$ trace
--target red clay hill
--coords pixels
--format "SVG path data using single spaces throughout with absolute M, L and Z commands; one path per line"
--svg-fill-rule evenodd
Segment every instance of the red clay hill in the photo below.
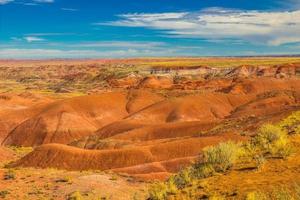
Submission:
M 174 76 L 170 75 L 173 69 L 166 74 L 157 69 L 151 74 L 140 73 L 135 75 L 131 73 L 123 77 L 111 77 L 106 79 L 108 84 L 97 85 L 98 89 L 94 89 L 91 95 L 82 95 L 78 97 L 66 97 L 59 99 L 53 97 L 28 97 L 4 94 L 1 100 L 6 107 L 0 109 L 0 135 L 3 139 L 2 144 L 6 146 L 34 146 L 34 151 L 12 164 L 12 166 L 45 168 L 49 167 L 70 170 L 87 170 L 91 169 L 110 170 L 120 173 L 127 173 L 140 178 L 149 179 L 157 178 L 162 179 L 188 165 L 196 159 L 204 147 L 217 144 L 222 141 L 231 140 L 240 141 L 249 139 L 253 131 L 262 123 L 278 120 L 278 116 L 284 116 L 300 108 L 300 83 L 299 74 L 300 68 L 295 64 L 289 65 L 277 65 L 272 67 L 244 66 L 236 68 L 197 68 L 177 70 Z M 121 81 L 126 81 L 125 88 L 120 87 Z M 18 106 L 11 109 L 11 103 Z

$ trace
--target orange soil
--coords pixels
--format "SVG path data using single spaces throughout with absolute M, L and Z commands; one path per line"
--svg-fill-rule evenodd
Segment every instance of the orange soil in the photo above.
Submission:
M 277 116 L 284 115 L 300 107 L 300 80 L 296 77 L 282 77 L 278 75 L 285 71 L 286 75 L 293 74 L 292 68 L 255 68 L 243 67 L 235 70 L 223 77 L 196 83 L 196 89 L 193 84 L 188 85 L 193 92 L 185 91 L 183 87 L 178 90 L 174 89 L 174 82 L 169 78 L 148 77 L 143 79 L 135 89 L 131 88 L 129 90 L 119 89 L 112 92 L 72 98 L 46 103 L 38 104 L 21 111 L 28 114 L 13 118 L 13 113 L 18 116 L 19 110 L 8 115 L 8 120 L 12 121 L 9 127 L 3 128 L 3 135 L 8 135 L 2 144 L 11 145 L 32 146 L 36 147 L 34 151 L 16 162 L 14 166 L 45 168 L 49 167 L 72 170 L 86 170 L 90 169 L 111 170 L 118 172 L 132 174 L 137 177 L 148 179 L 155 178 L 162 179 L 188 165 L 201 153 L 203 148 L 227 140 L 239 141 L 248 139 L 249 135 L 241 136 L 245 130 L 250 131 L 254 130 L 260 123 L 275 120 Z M 249 80 L 249 75 L 257 74 Z M 164 98 L 159 92 L 165 92 Z M 0 121 L 4 124 L 4 115 Z M 170 96 L 171 90 L 176 95 Z M 209 87 L 204 83 L 210 83 Z
M 300 171 L 299 167 L 300 163 L 299 149 L 300 145 L 300 140 L 299 136 L 297 136 L 291 140 L 294 142 L 296 152 L 292 156 L 285 160 L 279 159 L 272 159 L 267 161 L 264 165 L 261 170 L 243 170 L 235 169 L 231 171 L 224 175 L 216 176 L 209 178 L 204 180 L 202 184 L 208 192 L 209 191 L 213 192 L 217 191 L 224 195 L 236 194 L 232 197 L 228 197 L 225 199 L 245 199 L 245 195 L 250 192 L 258 191 L 267 192 L 272 192 L 276 189 L 284 187 L 291 189 L 294 187 L 294 184 L 299 184 L 300 176 Z
M 0 164 L 1 164 L 5 161 L 13 158 L 13 152 L 5 148 L 0 146 Z
M 133 166 L 153 162 L 171 160 L 173 159 L 194 156 L 198 155 L 204 147 L 217 144 L 221 141 L 232 140 L 241 140 L 244 138 L 238 135 L 224 134 L 225 135 L 208 136 L 206 137 L 190 138 L 172 141 L 151 146 L 127 148 L 112 150 L 85 150 L 60 144 L 48 144 L 37 147 L 34 151 L 15 163 L 14 166 L 31 167 L 40 167 L 42 168 L 49 167 L 72 170 L 83 170 L 96 169 L 105 170 Z
M 68 143 L 72 141 L 88 135 L 100 128 L 108 124 L 112 121 L 115 121 L 120 119 L 128 114 L 126 110 L 126 93 L 103 93 L 105 94 L 79 97 L 64 100 L 52 103 L 46 106 L 37 114 L 15 127 L 15 129 L 9 133 L 8 137 L 5 139 L 4 144 L 9 145 L 35 146 L 47 143 Z

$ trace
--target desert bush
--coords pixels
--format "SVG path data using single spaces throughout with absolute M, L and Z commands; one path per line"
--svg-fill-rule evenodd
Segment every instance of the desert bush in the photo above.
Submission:
M 246 197 L 246 200 L 270 200 L 268 199 L 275 200 L 299 200 L 300 198 L 300 196 L 298 192 L 297 186 L 296 184 L 295 188 L 291 188 L 293 189 L 291 190 L 285 187 L 276 187 L 270 192 L 263 192 L 259 191 L 259 192 L 256 191 L 248 193 Z
M 281 126 L 279 127 L 288 133 L 289 134 L 300 134 L 300 111 L 299 111 L 292 113 L 292 114 L 283 120 L 277 125 Z
M 117 174 L 116 176 L 115 174 L 111 176 L 110 180 L 115 181 L 119 180 L 118 179 Z
M 149 199 L 154 200 L 163 200 L 167 199 L 168 193 L 168 188 L 166 184 L 162 182 L 156 182 L 154 183 L 150 186 L 148 190 L 149 198 Z
M 211 195 L 208 199 L 209 200 L 225 200 L 225 198 L 217 194 L 213 194 L 215 195 Z
M 9 170 L 5 172 L 4 176 L 4 180 L 12 180 L 16 179 L 16 174 L 15 170 L 11 169 L 9 169 Z
M 19 157 L 22 157 L 28 154 L 33 151 L 33 148 L 31 147 L 25 147 L 11 146 L 12 147 L 8 147 Z
M 195 164 L 195 166 L 193 168 L 193 174 L 195 178 L 206 178 L 210 177 L 214 175 L 215 171 L 212 165 L 211 164 L 203 163 L 197 163 L 199 164 Z
M 300 187 L 299 183 L 297 183 L 294 185 L 295 189 L 295 193 L 299 200 L 300 198 Z
M 265 193 L 261 192 L 251 192 L 249 193 L 248 193 L 245 199 L 246 200 L 267 200 L 269 199 L 267 195 Z
M 5 199 L 8 194 L 10 194 L 10 192 L 6 190 L 2 190 L 4 191 L 0 191 L 0 198 L 1 198 Z
M 270 154 L 273 156 L 277 156 L 285 158 L 291 154 L 292 152 L 292 146 L 289 141 L 287 133 L 278 126 L 268 124 L 262 126 L 259 130 L 258 134 L 254 139 L 253 141 L 257 148 L 258 148 L 265 154 Z
M 203 153 L 204 157 L 204 162 L 207 164 L 211 165 L 216 172 L 224 172 L 233 166 L 239 156 L 241 152 L 240 145 L 237 144 L 231 141 L 225 143 L 221 143 L 216 146 L 206 148 Z
M 181 170 L 179 173 L 172 177 L 177 188 L 183 188 L 192 182 L 193 178 L 192 172 L 192 168 L 188 168 Z
M 83 198 L 80 192 L 78 191 L 76 191 L 72 193 L 68 195 L 68 196 L 67 200 L 83 200 Z
M 296 198 L 292 192 L 286 188 L 276 188 L 276 190 L 275 188 L 271 194 L 271 198 L 276 200 L 297 200 L 298 198 L 296 199 Z
M 56 182 L 59 182 L 72 184 L 73 182 L 73 178 L 70 176 L 66 176 L 62 178 L 57 180 Z
M 178 187 L 176 183 L 175 176 L 173 176 L 167 181 L 166 185 L 167 189 L 167 193 L 169 194 L 173 194 L 172 195 L 177 193 L 178 191 Z

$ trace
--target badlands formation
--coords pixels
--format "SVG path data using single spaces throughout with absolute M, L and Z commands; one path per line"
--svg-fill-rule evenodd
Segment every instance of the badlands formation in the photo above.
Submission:
M 300 108 L 300 62 L 292 61 L 259 65 L 235 64 L 244 60 L 234 61 L 233 66 L 219 66 L 202 65 L 200 60 L 193 60 L 193 66 L 171 66 L 155 65 L 156 60 L 136 60 L 55 61 L 1 61 L 0 68 L 1 89 L 0 100 L 0 160 L 6 161 L 9 168 L 32 168 L 40 170 L 52 169 L 72 171 L 82 171 L 95 170 L 124 175 L 142 181 L 165 180 L 173 174 L 190 165 L 197 160 L 205 147 L 217 145 L 221 142 L 232 141 L 240 142 L 249 140 L 260 125 L 267 123 L 275 123 Z M 15 156 L 12 148 L 30 148 L 33 150 L 21 156 Z

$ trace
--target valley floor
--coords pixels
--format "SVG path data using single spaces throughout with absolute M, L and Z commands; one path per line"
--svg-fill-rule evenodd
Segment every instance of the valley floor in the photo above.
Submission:
M 0 169 L 0 199 L 15 200 L 49 200 L 53 199 L 58 200 L 64 200 L 69 198 L 72 194 L 80 196 L 85 200 L 111 199 L 116 200 L 141 199 L 145 199 L 146 191 L 146 184 L 135 180 L 129 177 L 117 175 L 109 172 L 93 171 L 69 171 L 53 169 L 42 169 L 24 168 L 8 169 L 3 166 Z

